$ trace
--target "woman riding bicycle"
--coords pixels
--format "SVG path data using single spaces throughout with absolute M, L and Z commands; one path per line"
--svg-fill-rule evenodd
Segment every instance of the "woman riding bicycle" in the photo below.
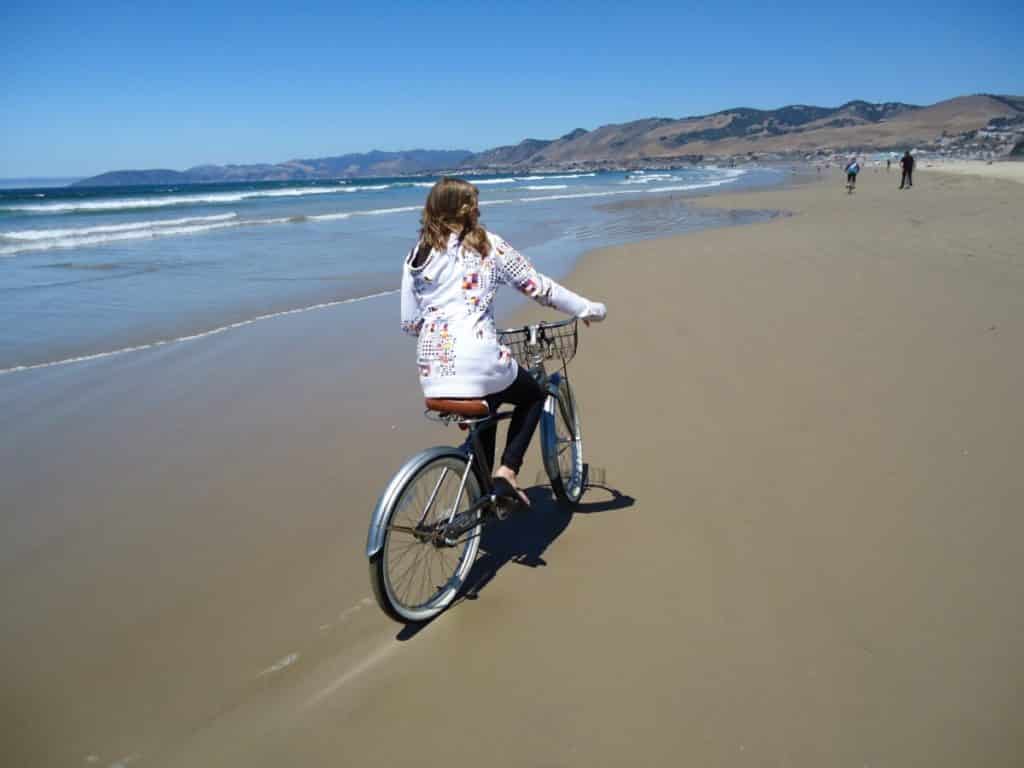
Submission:
M 585 299 L 536 271 L 528 260 L 497 235 L 487 232 L 479 223 L 478 189 L 464 180 L 446 177 L 437 182 L 429 192 L 422 216 L 419 241 L 406 258 L 402 274 L 401 330 L 418 338 L 417 357 L 421 385 L 426 398 L 485 399 L 492 414 L 503 402 L 515 405 L 500 466 L 493 470 L 495 492 L 504 497 L 530 503 L 516 482 L 523 458 L 541 415 L 545 394 L 536 381 L 516 363 L 508 348 L 499 344 L 493 317 L 493 300 L 499 284 L 510 284 L 531 299 L 588 322 L 603 320 L 607 314 L 604 304 Z M 496 430 L 493 426 L 481 434 L 489 465 L 494 465 Z

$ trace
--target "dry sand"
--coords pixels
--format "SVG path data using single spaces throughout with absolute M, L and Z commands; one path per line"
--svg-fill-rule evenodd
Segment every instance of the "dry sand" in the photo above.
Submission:
M 1019 183 L 923 173 L 913 191 L 897 192 L 898 174 L 867 171 L 848 197 L 836 172 L 823 181 L 785 190 L 708 198 L 707 205 L 793 211 L 771 222 L 590 253 L 567 283 L 610 306 L 609 322 L 586 331 L 571 370 L 583 411 L 587 458 L 605 477 L 572 518 L 557 511 L 542 485 L 531 490 L 535 508 L 488 535 L 472 596 L 417 633 L 390 623 L 372 606 L 362 551 L 370 508 L 388 475 L 415 448 L 460 438 L 422 420 L 409 366 L 396 364 L 403 341 L 386 335 L 370 350 L 335 331 L 329 311 L 154 355 L 1 381 L 6 540 L 0 552 L 5 731 L 0 751 L 12 765 L 350 766 L 440 765 L 543 766 L 640 765 L 965 766 L 1021 764 L 1024 677 L 1024 472 L 1024 357 L 1024 230 Z M 393 328 L 394 301 L 380 301 L 380 323 Z
M 1024 183 L 1024 162 L 1018 161 L 1008 161 L 988 162 L 977 160 L 924 160 L 919 163 L 919 168 L 925 172 L 932 171 L 1005 179 Z

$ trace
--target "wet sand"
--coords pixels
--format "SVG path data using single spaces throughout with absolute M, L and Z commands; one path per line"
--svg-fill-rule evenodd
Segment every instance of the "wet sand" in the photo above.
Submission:
M 838 175 L 791 189 L 707 198 L 707 206 L 794 212 L 772 221 L 599 251 L 586 256 L 566 284 L 609 305 L 609 322 L 585 331 L 571 371 L 583 412 L 587 459 L 602 480 L 571 518 L 557 510 L 542 483 L 530 490 L 534 509 L 487 535 L 469 598 L 420 631 L 392 624 L 372 605 L 363 552 L 369 512 L 386 479 L 412 450 L 462 437 L 422 419 L 415 380 L 403 358 L 412 347 L 394 331 L 397 299 L 384 298 L 363 308 L 372 341 L 354 333 L 335 310 L 286 318 L 177 348 L 0 378 L 4 536 L 0 547 L 4 734 L 0 748 L 13 765 L 625 765 L 1011 765 L 1020 760 L 1024 632 L 1023 533 L 1024 268 L 1023 186 L 1007 181 L 922 172 L 913 191 L 897 191 L 898 174 L 866 171 L 849 197 Z M 532 453 L 523 477 L 537 478 L 540 464 Z

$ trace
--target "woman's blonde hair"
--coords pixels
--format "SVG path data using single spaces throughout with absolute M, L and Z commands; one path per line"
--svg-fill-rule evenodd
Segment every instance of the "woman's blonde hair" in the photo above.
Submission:
M 443 177 L 430 190 L 422 213 L 420 235 L 421 242 L 441 252 L 446 249 L 450 235 L 454 233 L 462 243 L 485 257 L 489 256 L 490 246 L 486 231 L 479 223 L 478 192 L 476 187 L 464 180 L 450 177 Z

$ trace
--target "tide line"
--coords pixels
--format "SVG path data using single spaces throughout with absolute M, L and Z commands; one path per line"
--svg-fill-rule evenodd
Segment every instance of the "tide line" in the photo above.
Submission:
M 9 374 L 85 362 L 142 351 L 168 345 L 197 340 L 276 318 L 335 307 L 340 305 L 351 304 L 399 293 L 399 288 L 363 296 L 327 302 L 258 316 L 194 334 L 167 339 L 162 339 L 144 344 L 91 354 L 40 363 L 15 366 L 0 370 L 0 375 Z

